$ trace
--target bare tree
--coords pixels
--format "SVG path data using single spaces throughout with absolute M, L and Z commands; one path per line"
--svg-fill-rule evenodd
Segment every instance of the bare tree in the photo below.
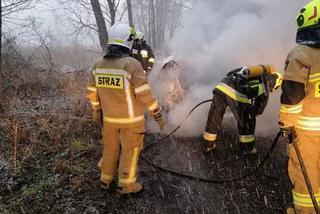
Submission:
M 4 76 L 2 68 L 3 58 L 2 52 L 3 42 L 2 40 L 4 35 L 2 31 L 2 23 L 7 24 L 5 23 L 10 23 L 17 24 L 11 20 L 16 19 L 16 17 L 14 17 L 14 15 L 28 9 L 32 9 L 39 0 L 1 0 L 1 10 L 0 14 L 1 20 L 0 25 L 1 35 L 0 39 L 1 43 L 0 58 L 0 65 L 1 63 L 0 72 L 0 100 L 2 99 L 3 87 L 3 82 Z M 1 107 L 0 105 L 0 109 L 1 111 Z
M 35 19 L 33 19 L 29 27 L 33 33 L 32 38 L 33 38 L 37 41 L 38 45 L 37 44 L 36 50 L 39 50 L 45 63 L 48 70 L 51 71 L 55 66 L 55 65 L 52 52 L 53 47 L 50 47 L 50 42 L 54 41 L 52 33 L 50 29 L 48 29 L 46 33 L 41 30 L 41 26 L 39 22 L 38 24 Z M 30 59 L 32 56 L 31 54 Z
M 149 5 L 149 11 L 150 9 L 149 16 L 149 26 L 150 30 L 149 30 L 151 37 L 150 36 L 151 41 L 150 41 L 153 47 L 155 47 L 157 46 L 156 35 L 156 18 L 155 9 L 154 0 L 150 0 Z
M 121 11 L 121 0 L 108 0 L 104 1 L 94 0 L 59 0 L 62 5 L 64 5 L 64 9 L 69 13 L 67 15 L 69 20 L 73 23 L 74 27 L 74 33 L 75 37 L 79 36 L 82 32 L 89 33 L 93 33 L 98 35 L 100 45 L 103 50 L 105 50 L 107 43 L 108 38 L 107 29 L 107 24 L 113 25 L 117 20 L 121 20 L 126 10 L 126 8 Z M 95 22 L 91 21 L 95 19 Z
M 36 1 L 32 0 L 1 0 L 1 18 L 7 18 L 8 16 L 18 12 L 24 11 L 24 10 L 33 8 L 35 5 Z
M 166 38 L 172 38 L 176 30 L 182 23 L 182 15 L 185 10 L 189 8 L 191 1 L 189 0 L 130 0 L 134 3 L 132 8 L 134 17 L 136 21 L 136 27 L 140 28 L 144 32 L 145 36 L 149 41 L 152 46 L 156 48 L 162 45 Z
M 132 7 L 131 0 L 127 0 L 128 15 L 128 16 L 130 27 L 134 28 L 133 16 Z
M 120 4 L 120 0 L 107 0 L 108 6 L 106 11 L 106 15 L 108 16 L 110 20 L 109 22 L 112 26 L 115 23 L 118 9 Z M 105 7 L 104 4 L 103 6 Z
M 107 28 L 106 25 L 101 8 L 99 1 L 100 0 L 90 0 L 91 4 L 95 17 L 97 25 L 98 30 L 98 34 L 101 47 L 102 47 L 103 51 L 106 49 L 108 38 Z

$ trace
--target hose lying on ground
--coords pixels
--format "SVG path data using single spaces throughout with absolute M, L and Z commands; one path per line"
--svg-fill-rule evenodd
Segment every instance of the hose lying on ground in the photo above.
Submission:
M 145 147 L 141 155 L 142 159 L 144 160 L 150 165 L 154 167 L 159 170 L 170 173 L 174 175 L 191 179 L 208 183 L 225 183 L 234 182 L 242 180 L 258 171 L 265 163 L 269 158 L 274 149 L 278 142 L 281 135 L 281 132 L 279 131 L 276 136 L 268 152 L 259 164 L 259 165 L 245 174 L 244 175 L 227 179 L 215 179 L 205 178 L 180 172 L 175 171 L 171 169 L 166 168 L 156 164 L 152 161 L 145 157 L 145 152 L 149 150 L 153 145 L 158 144 L 173 135 L 184 123 L 183 121 L 180 125 L 179 125 L 172 131 L 167 135 L 159 139 Z M 189 118 L 193 111 L 197 109 L 197 108 L 205 103 L 210 102 L 213 100 L 211 98 L 210 100 L 206 100 L 201 102 L 194 107 L 192 109 L 188 114 L 185 119 L 185 120 Z

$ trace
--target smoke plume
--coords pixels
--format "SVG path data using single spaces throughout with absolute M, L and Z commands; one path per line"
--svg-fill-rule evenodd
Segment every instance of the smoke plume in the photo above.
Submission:
M 212 90 L 215 84 L 221 80 L 228 71 L 245 65 L 272 64 L 282 73 L 284 61 L 290 49 L 294 47 L 295 43 L 295 34 L 296 30 L 295 21 L 296 16 L 301 7 L 309 1 L 275 0 L 262 1 L 260 0 L 230 0 L 226 1 L 222 0 L 200 0 L 194 2 L 191 10 L 187 11 L 184 15 L 183 27 L 178 30 L 172 40 L 168 44 L 172 55 L 177 56 L 182 59 L 193 65 L 193 72 L 188 72 L 188 77 L 192 84 L 184 101 L 169 111 L 167 119 L 174 126 L 180 124 L 192 107 L 201 101 L 212 97 Z M 271 94 L 268 106 L 263 115 L 258 117 L 257 132 L 268 131 L 277 129 L 278 114 L 279 108 L 279 92 Z M 197 110 L 193 114 L 182 127 L 179 133 L 185 136 L 192 136 L 199 135 L 204 129 L 210 104 L 206 104 Z M 158 80 L 150 78 L 151 84 L 156 84 Z M 155 92 L 161 93 L 159 89 Z M 155 127 L 155 124 L 151 125 L 151 127 Z

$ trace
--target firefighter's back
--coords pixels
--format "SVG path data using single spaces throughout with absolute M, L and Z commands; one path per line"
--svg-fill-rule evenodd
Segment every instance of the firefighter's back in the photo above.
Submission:
M 116 126 L 123 127 L 131 127 L 137 125 L 137 123 L 142 124 L 144 120 L 143 112 L 144 108 L 142 104 L 135 97 L 131 81 L 133 77 L 137 72 L 140 65 L 138 61 L 132 57 L 114 58 L 101 58 L 95 62 L 95 75 L 98 95 L 100 100 L 104 122 L 111 123 Z

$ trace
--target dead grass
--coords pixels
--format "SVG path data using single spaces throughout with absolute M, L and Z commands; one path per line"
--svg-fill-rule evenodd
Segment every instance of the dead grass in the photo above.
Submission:
M 4 57 L 3 64 L 5 88 L 3 102 L 4 111 L 0 116 L 0 127 L 2 131 L 0 135 L 1 140 L 0 151 L 5 151 L 5 158 L 10 159 L 12 175 L 17 176 L 23 165 L 31 160 L 37 165 L 40 161 L 42 151 L 43 152 L 49 153 L 62 144 L 66 147 L 72 158 L 79 156 L 78 152 L 82 153 L 86 153 L 84 143 L 80 144 L 81 140 L 74 138 L 78 136 L 90 135 L 97 132 L 90 132 L 88 127 L 93 126 L 91 119 L 91 109 L 85 97 L 87 77 L 87 72 L 83 71 L 76 72 L 69 74 L 64 74 L 54 70 L 44 70 L 30 63 L 23 59 L 17 50 L 14 51 L 10 50 L 9 54 L 16 56 L 14 57 Z M 79 150 L 79 145 L 83 148 Z M 88 148 L 90 152 L 93 148 Z

